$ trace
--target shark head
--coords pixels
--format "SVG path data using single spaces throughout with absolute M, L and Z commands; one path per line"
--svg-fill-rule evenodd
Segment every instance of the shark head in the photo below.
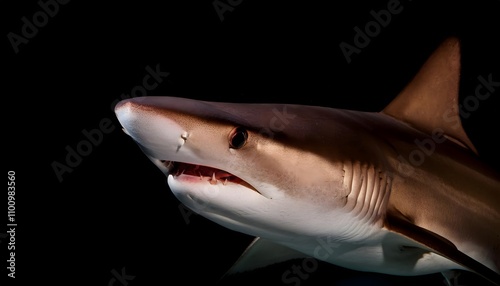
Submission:
M 125 133 L 132 137 L 146 155 L 168 178 L 168 185 L 176 197 L 190 209 L 228 228 L 255 236 L 283 239 L 299 234 L 316 235 L 342 225 L 339 209 L 346 204 L 347 188 L 343 185 L 344 171 L 341 159 L 343 150 L 332 151 L 331 145 L 333 140 L 346 145 L 342 136 L 347 130 L 339 124 L 339 131 L 330 125 L 322 126 L 321 122 L 332 117 L 330 109 L 315 107 L 306 108 L 292 105 L 244 104 L 209 102 L 170 97 L 141 97 L 123 100 L 116 106 L 115 111 Z M 325 213 L 329 213 L 339 224 L 324 221 Z M 339 112 L 337 120 L 342 121 L 346 116 Z M 325 138 L 325 128 L 329 129 L 330 138 Z

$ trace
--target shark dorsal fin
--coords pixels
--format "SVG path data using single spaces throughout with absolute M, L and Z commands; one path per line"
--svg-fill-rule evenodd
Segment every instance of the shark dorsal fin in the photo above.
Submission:
M 460 41 L 456 38 L 448 38 L 441 44 L 427 60 L 413 79 L 404 89 L 382 112 L 403 121 L 424 132 L 430 134 L 436 131 L 442 131 L 448 138 L 478 154 L 475 148 L 462 127 L 458 109 L 460 74 L 460 68 L 461 64 L 460 59 Z

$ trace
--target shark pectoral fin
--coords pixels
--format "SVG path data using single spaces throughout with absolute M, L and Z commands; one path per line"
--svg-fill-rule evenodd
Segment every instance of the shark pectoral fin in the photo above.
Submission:
M 457 38 L 449 38 L 442 43 L 427 60 L 413 79 L 404 89 L 382 112 L 404 122 L 408 123 L 415 128 L 430 134 L 437 132 L 443 132 L 448 138 L 465 147 L 471 150 L 477 154 L 477 151 L 468 137 L 462 126 L 459 111 L 459 94 L 460 72 L 461 62 L 460 43 Z
M 298 258 L 303 258 L 307 255 L 287 247 L 262 238 L 257 237 L 247 248 L 239 258 L 226 273 L 224 276 L 252 270 L 267 266 L 273 264 Z
M 386 223 L 386 228 L 395 233 L 397 233 L 415 242 L 420 245 L 422 249 L 426 249 L 450 260 L 479 275 L 493 283 L 495 285 L 500 285 L 500 274 L 497 273 L 459 250 L 452 242 L 437 234 L 420 227 L 411 222 L 400 213 L 396 211 L 387 212 Z
M 448 286 L 452 286 L 455 284 L 451 282 L 454 281 L 456 281 L 459 276 L 460 276 L 460 272 L 454 271 L 456 270 L 447 270 L 449 271 L 445 271 L 441 272 L 441 273 L 444 278 L 447 285 Z

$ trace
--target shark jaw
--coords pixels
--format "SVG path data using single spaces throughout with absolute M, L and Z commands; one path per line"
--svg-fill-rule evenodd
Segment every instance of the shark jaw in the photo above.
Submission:
M 219 169 L 202 165 L 173 161 L 161 160 L 150 158 L 160 169 L 167 177 L 169 187 L 175 196 L 185 205 L 195 212 L 229 228 L 241 232 L 248 233 L 248 228 L 252 223 L 245 224 L 233 214 L 227 213 L 227 209 L 238 209 L 236 200 L 262 200 L 261 204 L 264 205 L 269 202 L 269 198 L 265 197 L 254 187 L 244 180 L 226 171 Z M 243 204 L 239 209 L 239 213 L 247 213 Z
M 164 165 L 170 175 L 177 180 L 187 182 L 196 182 L 198 181 L 207 182 L 212 185 L 221 184 L 225 186 L 229 184 L 238 184 L 254 191 L 260 194 L 260 192 L 251 185 L 242 179 L 226 171 L 206 166 L 186 163 L 182 162 L 177 162 L 164 160 L 160 160 L 160 163 Z
M 175 196 L 185 205 L 195 212 L 229 228 L 244 232 L 247 232 L 247 225 L 243 223 L 233 215 L 225 213 L 229 205 L 236 206 L 235 200 L 268 200 L 255 188 L 244 180 L 228 172 L 218 169 L 201 165 L 179 162 L 160 160 L 160 164 L 162 164 L 168 172 L 166 174 L 169 187 Z M 244 212 L 244 206 L 240 206 L 239 212 Z

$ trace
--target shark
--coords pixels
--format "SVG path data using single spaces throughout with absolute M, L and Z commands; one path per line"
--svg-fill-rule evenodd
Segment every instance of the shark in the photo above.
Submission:
M 114 110 L 124 132 L 132 138 L 144 153 L 167 177 L 168 186 L 179 201 L 195 212 L 224 227 L 257 237 L 228 272 L 233 273 L 250 270 L 294 258 L 311 257 L 350 269 L 396 275 L 411 276 L 459 270 L 474 272 L 496 285 L 500 285 L 500 174 L 481 161 L 476 149 L 462 127 L 458 108 L 461 64 L 460 40 L 453 37 L 444 40 L 430 56 L 407 86 L 380 113 L 291 104 L 213 102 L 166 96 L 137 97 L 120 101 Z

